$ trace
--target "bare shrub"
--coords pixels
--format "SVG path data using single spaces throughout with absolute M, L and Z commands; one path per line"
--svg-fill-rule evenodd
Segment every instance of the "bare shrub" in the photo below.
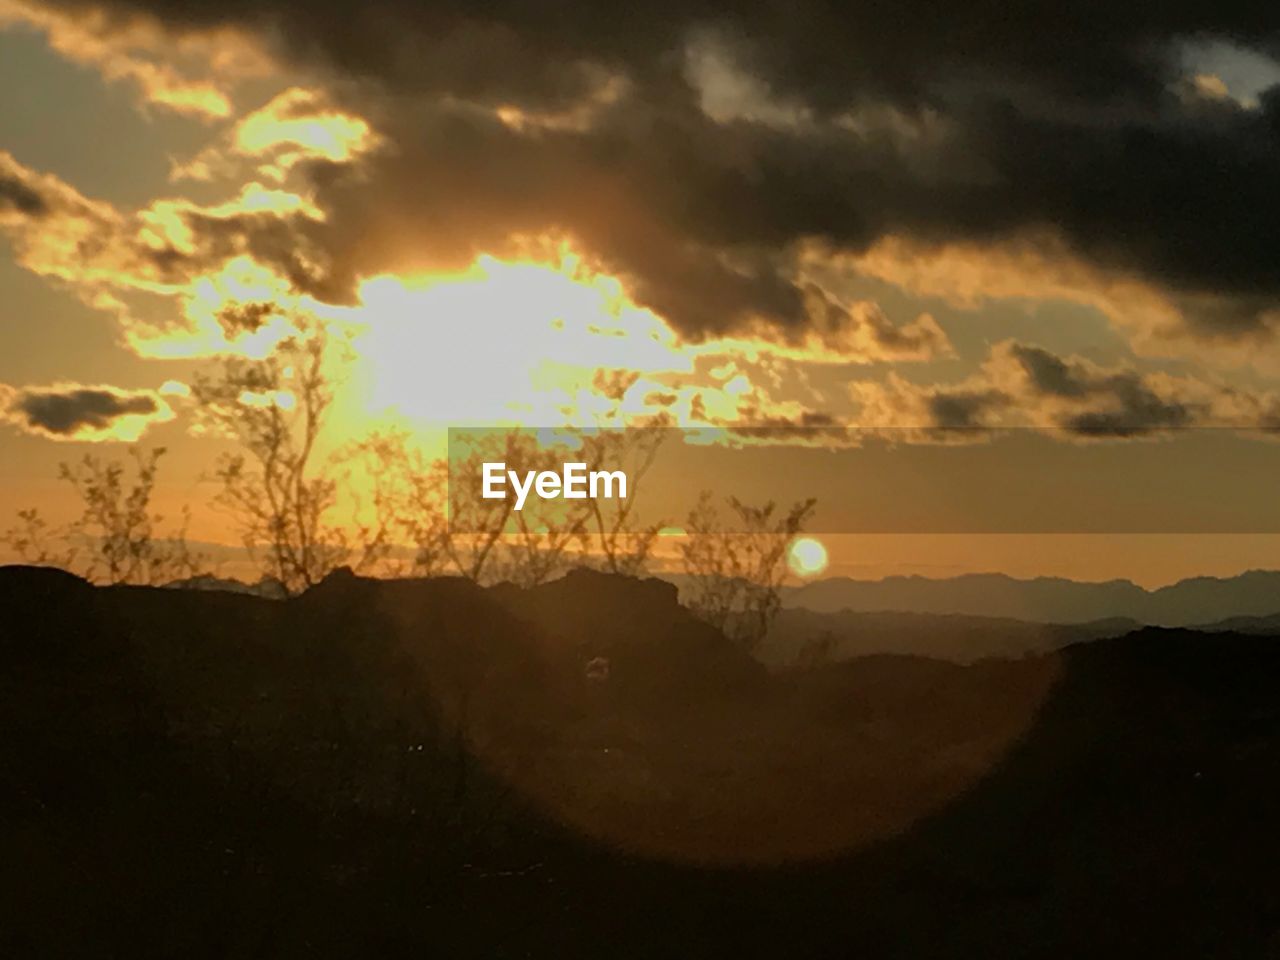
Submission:
M 686 538 L 679 548 L 687 581 L 684 587 L 685 604 L 698 616 L 747 649 L 754 649 L 767 633 L 781 606 L 781 589 L 788 574 L 785 556 L 790 543 L 802 530 L 816 505 L 813 499 L 798 502 L 783 514 L 772 501 L 762 506 L 750 506 L 731 496 L 723 501 L 731 518 L 728 522 L 710 493 L 703 494 L 686 521 Z
M 565 448 L 552 444 L 544 446 L 534 434 L 520 430 L 485 430 L 457 442 L 451 462 L 430 459 L 411 447 L 411 437 L 404 431 L 379 432 L 349 447 L 349 460 L 359 477 L 351 486 L 365 489 L 356 535 L 358 561 L 389 575 L 453 573 L 483 583 L 506 581 L 529 587 L 547 581 L 577 565 L 634 575 L 643 572 L 661 524 L 638 526 L 634 506 L 637 487 L 656 455 L 661 436 L 599 431 L 558 431 L 561 439 L 579 444 L 570 458 Z M 487 499 L 482 496 L 484 462 L 501 462 L 518 473 L 557 469 L 565 459 L 586 462 L 589 469 L 626 469 L 630 486 L 628 499 L 543 500 L 532 496 L 518 512 L 510 499 Z
M 59 477 L 73 487 L 81 503 L 81 515 L 63 528 L 51 527 L 35 508 L 18 511 L 19 524 L 5 533 L 2 540 L 26 562 L 60 567 L 82 573 L 87 579 L 108 584 L 158 584 L 195 574 L 201 558 L 191 552 L 186 540 L 187 514 L 179 527 L 161 536 L 162 517 L 150 511 L 160 460 L 166 451 L 162 447 L 145 451 L 136 447 L 129 450 L 129 462 L 86 455 L 77 463 L 60 465 Z
M 316 448 L 334 399 L 333 382 L 326 366 L 331 341 L 324 325 L 297 320 L 298 335 L 285 339 L 267 359 L 226 358 L 217 374 L 198 377 L 192 391 L 206 420 L 239 443 L 240 450 L 220 457 L 213 476 L 221 487 L 214 504 L 231 515 L 251 556 L 262 555 L 263 573 L 276 579 L 289 596 L 319 582 L 350 556 L 349 534 L 331 516 L 337 501 L 337 474 L 335 464 L 319 455 Z

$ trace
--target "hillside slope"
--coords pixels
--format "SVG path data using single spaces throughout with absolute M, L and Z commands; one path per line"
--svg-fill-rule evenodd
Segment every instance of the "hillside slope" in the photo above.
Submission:
M 57 571 L 0 568 L 0 850 L 0 950 L 5 956 L 380 957 L 838 957 L 1274 956 L 1280 908 L 1271 799 L 1280 787 L 1280 648 L 1271 638 L 1150 630 L 1018 660 L 962 664 L 882 655 L 818 668 L 770 673 L 685 613 L 668 584 L 582 574 L 528 592 L 448 580 L 383 583 L 339 575 L 288 603 L 235 594 L 93 587 Z

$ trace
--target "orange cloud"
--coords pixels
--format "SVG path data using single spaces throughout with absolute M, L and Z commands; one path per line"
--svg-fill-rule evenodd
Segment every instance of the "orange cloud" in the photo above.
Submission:
M 254 174 L 275 183 L 283 183 L 296 165 L 306 160 L 321 160 L 333 164 L 351 163 L 376 148 L 381 141 L 366 120 L 334 105 L 323 91 L 292 87 L 279 94 L 262 107 L 239 119 L 218 143 L 202 151 L 190 160 L 176 164 L 171 175 L 174 180 L 211 180 L 240 173 L 245 160 L 252 162 Z
M 1223 427 L 1231 429 L 1273 431 L 1280 427 L 1280 399 L 1273 392 L 1245 390 L 1211 379 L 1153 371 L 1144 372 L 1128 366 L 1104 367 L 1080 357 L 1061 357 L 1046 350 L 1011 340 L 995 345 L 979 372 L 955 384 L 920 386 L 892 373 L 882 382 L 863 381 L 851 384 L 849 390 L 858 411 L 852 422 L 863 429 L 892 431 L 902 441 L 960 441 L 985 439 L 989 430 L 1026 427 L 1046 430 L 1063 439 L 1092 440 L 1150 436 L 1192 427 Z
M 1178 293 L 1117 269 L 1098 266 L 1076 255 L 1052 233 L 1042 232 L 994 243 L 956 242 L 937 244 L 915 242 L 902 236 L 888 236 L 860 254 L 836 254 L 811 248 L 805 255 L 811 262 L 886 281 L 918 296 L 937 297 L 966 310 L 1000 299 L 1055 300 L 1084 304 L 1100 311 L 1119 328 L 1129 331 L 1135 350 L 1150 356 L 1182 356 L 1193 346 L 1198 357 L 1206 360 L 1205 345 L 1214 346 L 1212 353 L 1229 363 L 1259 360 L 1255 345 L 1280 332 L 1280 309 L 1209 294 Z
M 328 272 L 324 254 L 313 234 L 323 215 L 302 196 L 252 183 L 227 202 L 206 207 L 181 199 L 162 199 L 130 215 L 84 196 L 64 182 L 21 165 L 10 155 L 0 150 L 0 229 L 12 239 L 18 263 L 32 272 L 66 282 L 87 304 L 116 313 L 134 346 L 158 339 L 195 340 L 194 352 L 214 352 L 229 346 L 213 316 L 230 298 L 270 298 L 283 304 L 305 292 L 321 292 Z M 149 325 L 131 316 L 128 298 L 139 294 L 175 298 L 186 307 L 180 324 Z
M 226 30 L 204 36 L 192 34 L 177 39 L 142 19 L 123 21 L 94 8 L 68 13 L 23 0 L 0 0 L 0 27 L 16 23 L 42 32 L 53 50 L 70 61 L 96 69 L 107 81 L 134 83 L 146 103 L 188 115 L 214 120 L 229 117 L 233 108 L 224 84 L 210 77 L 191 78 L 174 66 L 174 61 L 181 58 L 222 75 L 260 72 L 249 65 L 261 63 L 261 56 L 255 53 L 249 40 Z
M 955 355 L 948 335 L 931 315 L 923 313 L 904 324 L 893 324 L 876 302 L 862 301 L 847 305 L 841 304 L 814 283 L 804 286 L 808 322 L 796 329 L 759 325 L 744 334 L 735 334 L 708 342 L 704 347 L 709 353 L 739 353 L 752 357 L 769 354 L 801 362 L 820 364 L 854 364 L 922 362 Z

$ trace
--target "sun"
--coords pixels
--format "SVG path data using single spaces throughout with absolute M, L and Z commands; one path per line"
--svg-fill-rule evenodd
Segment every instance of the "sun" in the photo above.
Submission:
M 823 572 L 828 567 L 828 554 L 824 545 L 817 539 L 810 537 L 805 537 L 794 540 L 788 550 L 787 558 L 790 569 L 800 577 L 811 577 Z
M 604 403 L 591 386 L 598 370 L 625 369 L 647 374 L 692 372 L 692 360 L 680 351 L 674 332 L 658 316 L 633 304 L 617 279 L 588 271 L 572 259 L 553 264 L 529 261 L 509 262 L 483 255 L 467 270 L 457 274 L 408 278 L 386 276 L 365 280 L 360 289 L 361 307 L 354 318 L 366 327 L 356 346 L 369 386 L 370 411 L 393 408 L 412 420 L 452 424 L 559 423 L 570 410 L 589 419 L 592 403 Z M 630 408 L 658 384 L 646 379 L 636 384 L 624 404 Z

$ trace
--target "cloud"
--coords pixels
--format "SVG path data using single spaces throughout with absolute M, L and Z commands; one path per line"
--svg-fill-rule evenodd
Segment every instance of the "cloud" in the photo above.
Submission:
M 875 302 L 841 303 L 814 283 L 807 283 L 804 288 L 807 322 L 780 328 L 757 322 L 739 331 L 734 331 L 708 344 L 706 350 L 715 355 L 756 357 L 767 354 L 807 364 L 858 364 L 922 362 L 955 355 L 948 335 L 931 315 L 924 313 L 905 323 L 895 325 Z
M 208 181 L 223 177 L 243 176 L 246 171 L 278 184 L 285 183 L 293 167 L 306 160 L 319 160 L 334 164 L 349 163 L 376 148 L 379 142 L 366 120 L 336 107 L 323 91 L 292 87 L 270 99 L 268 103 L 239 119 L 217 142 L 188 160 L 174 164 L 172 179 Z
M 232 26 L 269 38 L 276 56 L 422 93 L 479 101 L 548 106 L 575 100 L 599 84 L 600 75 L 623 74 L 650 85 L 659 83 L 664 62 L 696 40 L 714 43 L 760 86 L 781 100 L 801 100 L 816 111 L 840 110 L 862 95 L 909 104 L 927 98 L 935 86 L 971 72 L 971 84 L 990 78 L 1092 102 L 1120 94 L 1155 98 L 1182 63 L 1174 41 L 1218 36 L 1267 50 L 1270 26 L 1242 4 L 1207 6 L 1180 2 L 1118 13 L 1100 0 L 1049 8 L 1023 0 L 999 7 L 969 6 L 942 14 L 923 0 L 910 0 L 890 8 L 873 5 L 842 9 L 806 0 L 780 8 L 661 0 L 621 10 L 581 3 L 554 18 L 525 4 L 505 0 L 479 8 L 456 0 L 443 0 L 427 7 L 409 0 L 376 0 L 351 18 L 343 5 L 286 0 L 258 4 L 243 0 L 118 0 L 110 6 L 124 22 L 151 15 L 181 34 Z M 93 7 L 87 0 L 61 0 L 54 8 L 78 11 Z
M 58 178 L 31 170 L 0 149 L 0 230 L 11 238 L 18 263 L 37 274 L 64 281 L 89 304 L 118 312 L 134 345 L 160 334 L 130 317 L 124 296 L 147 295 L 178 299 L 183 310 L 184 329 L 159 331 L 167 336 L 200 337 L 204 352 L 221 350 L 245 331 L 247 318 L 217 317 L 228 298 L 226 288 L 239 289 L 242 300 L 254 293 L 271 298 L 282 312 L 304 295 L 340 301 L 348 292 L 330 288 L 326 249 L 316 241 L 323 215 L 298 194 L 251 183 L 229 202 L 204 206 L 185 200 L 162 199 L 131 213 L 86 197 Z
M 1023 381 L 1024 397 L 1045 402 L 1056 424 L 1071 433 L 1088 436 L 1132 436 L 1159 430 L 1189 426 L 1210 410 L 1209 404 L 1191 398 L 1170 379 L 1160 383 L 1133 370 L 1103 371 L 1081 359 L 1065 360 L 1040 348 L 1013 343 L 1004 347 L 1005 356 L 1018 366 Z
M 1010 402 L 1010 397 L 1001 391 L 993 389 L 963 389 L 931 392 L 925 399 L 929 426 L 947 430 L 964 430 L 980 428 L 989 412 L 1006 407 Z
M 46 214 L 48 210 L 43 197 L 19 177 L 9 174 L 2 174 L 0 178 L 0 214 L 7 212 L 16 216 L 28 218 L 38 218 Z
M 1246 390 L 1206 379 L 1118 367 L 1103 367 L 1079 357 L 1061 357 L 1037 346 L 1008 341 L 995 345 L 979 372 L 954 385 L 920 385 L 892 373 L 882 381 L 858 381 L 849 386 L 857 411 L 851 423 L 870 430 L 902 431 L 902 439 L 939 440 L 983 439 L 992 430 L 1027 428 L 1043 429 L 1062 439 L 1091 440 L 1152 436 L 1192 427 L 1227 428 L 1246 431 L 1272 431 L 1280 413 L 1280 398 L 1271 392 Z
M 925 361 L 952 355 L 954 351 L 947 335 L 932 316 L 925 313 L 904 324 L 895 325 L 877 304 L 865 301 L 846 308 L 813 284 L 807 289 L 811 300 L 809 308 L 810 322 L 804 330 L 802 357 L 817 361 L 856 362 L 889 361 L 894 362 Z
M 37 221 L 61 212 L 77 212 L 87 218 L 95 212 L 90 203 L 70 187 L 53 177 L 41 174 L 22 165 L 8 152 L 0 150 L 0 225 L 18 227 L 30 221 Z
M 95 68 L 109 81 L 126 81 L 136 86 L 147 104 L 212 121 L 230 116 L 233 108 L 225 90 L 209 78 L 194 79 L 164 60 L 183 53 L 190 59 L 216 60 L 222 73 L 238 62 L 242 69 L 253 58 L 247 48 L 238 56 L 232 56 L 229 49 L 240 41 L 224 32 L 215 41 L 221 49 L 216 55 L 211 45 L 215 38 L 190 38 L 175 51 L 173 35 L 139 18 L 112 18 L 95 9 L 63 10 L 23 0 L 0 0 L 0 28 L 15 22 L 43 32 L 52 48 L 72 62 Z
M 0 385 L 0 410 L 5 420 L 29 433 L 57 440 L 93 441 L 135 441 L 153 424 L 173 419 L 173 412 L 157 393 L 150 391 L 131 391 L 109 386 L 87 386 L 71 384 L 61 384 L 49 387 L 12 387 Z
M 1133 272 L 1092 264 L 1067 248 L 1060 239 L 1041 229 L 993 242 L 921 242 L 899 235 L 885 237 L 862 254 L 833 257 L 830 252 L 813 248 L 804 255 L 810 268 L 829 275 L 847 272 L 888 282 L 918 296 L 937 297 L 964 310 L 977 310 L 997 300 L 1059 300 L 1093 306 L 1128 334 L 1134 349 L 1147 356 L 1184 356 L 1191 352 L 1201 360 L 1219 360 L 1229 365 L 1243 363 L 1266 364 L 1257 347 L 1270 343 L 1280 331 L 1280 302 L 1264 294 L 1188 294 L 1162 288 Z
M 329 225 L 323 233 L 333 291 L 406 262 L 435 266 L 468 262 L 480 251 L 502 254 L 517 236 L 564 235 L 693 340 L 766 324 L 787 332 L 812 322 L 798 251 L 816 241 L 838 253 L 861 255 L 891 236 L 919 243 L 991 244 L 1040 230 L 1081 264 L 1158 290 L 1190 337 L 1226 341 L 1271 336 L 1280 285 L 1271 254 L 1280 242 L 1280 91 L 1273 87 L 1248 104 L 1223 96 L 1184 61 L 1186 44 L 1215 38 L 1267 57 L 1280 50 L 1278 30 L 1240 5 L 1169 4 L 1116 10 L 1098 0 L 1068 5 L 966 5 L 942 13 L 920 0 L 847 9 L 807 2 L 786 6 L 652 3 L 618 11 L 584 3 L 553 18 L 524 4 L 415 3 L 379 0 L 353 16 L 346 7 L 298 2 L 110 0 L 100 34 L 145 23 L 186 42 L 217 34 L 251 37 L 285 68 L 324 76 L 358 114 L 373 116 L 390 148 L 355 169 L 314 159 L 306 166 Z M 81 0 L 49 0 L 38 8 L 83 20 L 91 7 Z

